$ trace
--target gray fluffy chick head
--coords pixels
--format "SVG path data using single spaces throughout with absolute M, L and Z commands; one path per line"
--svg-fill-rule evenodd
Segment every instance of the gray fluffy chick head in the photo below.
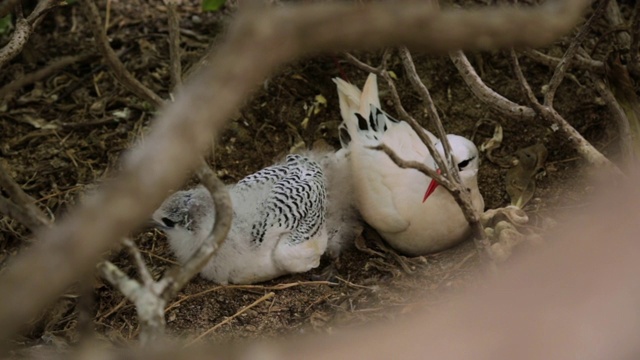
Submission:
M 152 217 L 157 226 L 165 232 L 171 246 L 180 262 L 185 262 L 203 242 L 213 227 L 215 215 L 215 210 L 211 196 L 207 189 L 201 186 L 188 190 L 178 191 L 165 200 L 161 206 L 155 211 Z

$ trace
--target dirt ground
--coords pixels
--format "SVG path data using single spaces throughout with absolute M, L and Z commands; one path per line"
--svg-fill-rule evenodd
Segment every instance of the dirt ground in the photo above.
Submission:
M 194 338 L 209 330 L 205 338 L 220 341 L 308 332 L 326 332 L 383 319 L 397 319 L 420 307 L 429 307 L 445 301 L 463 288 L 477 285 L 478 261 L 472 241 L 467 241 L 449 251 L 409 260 L 410 272 L 403 269 L 391 254 L 373 255 L 352 247 L 341 256 L 335 284 L 316 280 L 321 268 L 308 273 L 284 277 L 254 286 L 218 286 L 197 277 L 170 304 L 167 313 L 168 329 L 173 334 Z M 121 153 L 143 138 L 154 118 L 151 108 L 119 85 L 98 56 L 65 68 L 41 82 L 28 86 L 0 104 L 0 159 L 23 188 L 57 218 L 117 167 Z M 230 183 L 274 162 L 302 140 L 308 146 L 320 137 L 337 147 L 338 98 L 331 78 L 341 76 L 361 86 L 367 74 L 344 61 L 341 54 L 326 54 L 292 63 L 264 82 L 235 117 L 218 143 L 212 164 L 223 181 Z M 591 188 L 584 183 L 585 165 L 561 134 L 554 132 L 544 120 L 515 121 L 491 111 L 471 94 L 448 58 L 413 53 L 419 73 L 430 90 L 447 131 L 471 137 L 477 120 L 490 118 L 504 127 L 504 144 L 495 153 L 504 157 L 523 147 L 543 142 L 549 152 L 544 175 L 537 183 L 535 197 L 525 208 L 535 229 L 547 227 L 551 210 L 582 207 Z M 108 35 L 124 63 L 135 76 L 163 97 L 168 97 L 169 82 L 166 9 L 161 1 L 130 0 L 112 2 Z M 0 72 L 0 85 L 37 70 L 57 57 L 95 51 L 95 45 L 76 4 L 54 10 L 45 18 L 22 55 Z M 615 125 L 582 71 L 573 71 L 560 87 L 556 100 L 558 111 L 605 155 L 615 157 L 618 152 Z M 117 344 L 135 338 L 139 330 L 134 306 L 96 275 L 94 295 L 95 326 L 99 335 Z M 181 5 L 183 68 L 193 65 L 222 31 L 231 12 L 203 13 L 195 0 Z M 73 343 L 78 337 L 77 290 L 71 289 L 50 311 L 46 312 L 20 341 L 26 343 Z M 504 52 L 467 54 L 486 83 L 507 98 L 525 103 Z M 134 236 L 154 276 L 159 277 L 176 262 L 162 234 L 152 228 Z M 506 170 L 484 159 L 478 178 L 487 209 L 509 204 L 504 181 Z M 0 221 L 0 265 L 20 251 L 29 235 L 18 222 L 3 216 Z M 429 129 L 421 102 L 406 78 L 397 56 L 391 62 L 405 107 Z M 551 70 L 522 56 L 521 63 L 537 95 L 550 77 Z M 125 251 L 114 251 L 106 256 L 132 276 L 137 273 Z M 382 51 L 354 54 L 369 64 L 378 65 Z M 233 315 L 271 291 L 275 295 L 225 323 Z M 380 84 L 384 109 L 394 114 L 386 86 Z M 543 51 L 560 56 L 568 43 L 566 39 Z M 604 22 L 596 27 L 586 46 L 593 46 L 597 37 L 606 31 Z M 367 246 L 379 252 L 372 230 L 365 233 Z M 319 94 L 327 100 L 317 113 L 311 111 Z M 489 128 L 481 127 L 476 144 L 492 135 Z M 306 128 L 302 120 L 311 112 Z

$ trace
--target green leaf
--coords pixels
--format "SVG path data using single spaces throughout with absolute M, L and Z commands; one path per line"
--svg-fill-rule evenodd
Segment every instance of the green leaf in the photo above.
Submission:
M 203 11 L 216 11 L 220 9 L 225 3 L 226 0 L 202 0 L 202 7 Z
M 7 33 L 12 26 L 12 19 L 11 14 L 8 14 L 8 15 L 2 18 L 0 18 L 0 35 L 3 34 Z

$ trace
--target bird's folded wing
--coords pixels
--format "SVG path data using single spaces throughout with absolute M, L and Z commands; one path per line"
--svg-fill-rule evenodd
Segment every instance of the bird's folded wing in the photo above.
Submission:
M 318 164 L 298 155 L 288 155 L 287 163 L 281 166 L 286 169 L 286 173 L 276 181 L 262 204 L 255 204 L 259 207 L 258 216 L 252 228 L 252 236 L 255 242 L 260 243 L 264 240 L 265 233 L 270 229 L 275 227 L 287 231 L 293 231 L 290 241 L 294 243 L 304 242 L 316 234 L 323 224 L 325 220 L 326 198 L 325 179 L 321 169 Z
M 377 231 L 393 233 L 404 231 L 410 224 L 399 212 L 394 201 L 391 179 L 398 174 L 396 170 L 402 170 L 396 167 L 396 169 L 382 167 L 378 164 L 386 164 L 395 166 L 387 156 L 386 154 L 373 150 L 361 149 L 368 153 L 352 157 L 355 180 L 355 187 L 358 194 L 359 208 L 365 219 L 368 223 L 375 224 Z

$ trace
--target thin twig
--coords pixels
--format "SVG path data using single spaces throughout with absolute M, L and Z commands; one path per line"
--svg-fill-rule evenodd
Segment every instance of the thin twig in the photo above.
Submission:
M 405 169 L 414 169 L 419 171 L 431 178 L 436 180 L 439 184 L 451 192 L 460 191 L 449 179 L 438 173 L 433 169 L 427 166 L 423 162 L 405 160 L 398 156 L 393 149 L 389 148 L 386 144 L 382 143 L 381 144 L 370 148 L 373 150 L 382 151 L 399 167 Z
M 629 120 L 623 109 L 612 92 L 607 86 L 603 80 L 592 75 L 590 76 L 596 90 L 605 102 L 617 125 L 620 139 L 619 141 L 623 159 L 628 162 L 635 157 L 632 137 Z
M 569 46 L 555 70 L 549 83 L 544 98 L 544 105 L 549 107 L 553 106 L 554 97 L 557 90 L 572 62 L 579 48 L 591 29 L 593 24 L 604 12 L 606 7 L 610 0 L 601 0 L 591 16 L 587 21 L 580 29 L 577 35 L 574 37 Z
M 126 88 L 137 96 L 148 102 L 156 108 L 160 107 L 164 100 L 143 84 L 133 77 L 120 60 L 110 45 L 96 4 L 91 0 L 79 0 L 83 12 L 93 33 L 95 42 L 96 42 L 101 53 L 118 81 Z
M 153 278 L 146 265 L 142 257 L 141 253 L 135 244 L 131 239 L 127 238 L 123 240 L 123 243 L 133 258 L 137 266 L 140 277 L 144 285 L 148 287 L 154 282 Z
M 18 90 L 25 86 L 45 78 L 72 64 L 83 61 L 95 56 L 97 55 L 92 53 L 83 54 L 74 56 L 66 56 L 58 59 L 50 63 L 46 66 L 34 72 L 18 78 L 0 89 L 0 100 L 9 94 Z
M 414 88 L 419 94 L 422 99 L 428 114 L 437 129 L 438 136 L 444 148 L 448 166 L 446 167 L 448 180 L 456 187 L 456 191 L 449 190 L 459 205 L 472 230 L 474 236 L 474 240 L 478 253 L 485 259 L 491 259 L 490 244 L 485 232 L 479 221 L 480 215 L 475 209 L 471 201 L 471 196 L 469 191 L 462 183 L 457 166 L 453 158 L 451 147 L 433 101 L 427 88 L 421 80 L 418 75 L 409 50 L 404 47 L 400 47 L 400 54 L 405 70 Z M 435 151 L 431 153 L 434 158 L 439 157 L 439 153 Z M 413 129 L 417 132 L 422 132 L 421 129 Z
M 180 53 L 180 19 L 177 10 L 177 0 L 165 0 L 165 2 L 167 9 L 169 32 L 170 65 L 171 88 L 175 89 L 182 84 L 181 56 Z
M 272 286 L 262 285 L 226 285 L 216 286 L 197 293 L 196 294 L 186 295 L 168 306 L 165 310 L 166 312 L 178 306 L 183 302 L 220 290 L 240 290 L 244 289 L 249 290 L 263 290 L 278 291 L 300 286 L 315 286 L 320 285 L 335 286 L 339 284 L 327 281 L 300 281 L 298 282 L 277 284 Z
M 541 106 L 532 90 L 521 69 L 517 55 L 513 47 L 509 52 L 511 62 L 519 84 L 522 92 L 525 98 L 532 108 L 534 108 L 537 106 Z
M 602 167 L 607 169 L 617 176 L 625 177 L 620 169 L 601 153 L 590 143 L 556 111 L 553 107 L 549 107 L 542 104 L 537 100 L 523 74 L 515 51 L 511 51 L 511 58 L 516 76 L 525 95 L 531 103 L 531 105 L 539 115 L 552 124 L 556 124 L 561 131 L 565 133 L 569 141 L 572 145 L 588 162 L 597 167 Z
M 215 217 L 213 229 L 203 243 L 185 264 L 168 272 L 165 278 L 169 282 L 168 286 L 164 289 L 164 295 L 166 299 L 173 298 L 178 291 L 204 267 L 224 241 L 231 226 L 233 212 L 230 197 L 225 185 L 218 179 L 210 168 L 203 162 L 197 174 L 201 182 L 209 191 L 212 197 L 215 209 Z
M 17 205 L 13 202 L 6 198 L 0 195 L 0 214 L 5 215 L 14 219 L 28 228 L 32 232 L 42 227 L 42 223 L 38 221 L 26 211 L 26 209 Z
M 255 301 L 249 305 L 240 310 L 233 315 L 227 318 L 221 322 L 212 327 L 197 337 L 186 344 L 185 346 L 189 346 L 192 345 L 219 328 L 224 325 L 230 322 L 237 317 L 241 315 L 252 308 L 267 300 L 272 298 L 276 294 L 272 292 L 269 292 Z
M 4 167 L 0 163 L 0 188 L 5 190 L 9 198 L 0 195 L 0 212 L 14 218 L 31 230 L 32 232 L 44 226 L 49 226 L 51 222 L 47 215 L 35 205 L 37 201 L 24 192 L 21 188 L 9 174 Z
M 561 58 L 557 58 L 543 53 L 537 50 L 531 49 L 525 49 L 520 52 L 536 62 L 543 64 L 551 68 L 555 68 L 561 63 Z M 603 62 L 591 59 L 587 59 L 581 56 L 575 56 L 575 57 L 572 63 L 573 66 L 580 69 L 589 71 L 600 74 L 604 73 L 604 64 Z
M 415 118 L 408 113 L 402 104 L 396 85 L 385 66 L 387 61 L 384 55 L 381 65 L 375 68 L 361 61 L 352 55 L 348 53 L 346 55 L 348 61 L 358 67 L 365 71 L 370 72 L 382 77 L 391 91 L 392 100 L 394 104 L 394 108 L 398 114 L 399 118 L 407 122 L 412 128 L 427 148 L 432 155 L 438 167 L 444 171 L 446 176 L 449 168 L 435 148 L 431 140 L 426 134 Z
M 399 51 L 405 71 L 408 76 L 411 83 L 420 96 L 427 111 L 428 115 L 435 127 L 443 147 L 448 167 L 442 168 L 443 172 L 446 168 L 446 176 L 450 176 L 450 180 L 460 184 L 461 182 L 457 165 L 453 162 L 452 150 L 445 131 L 436 109 L 433 101 L 427 88 L 418 76 L 412 57 L 409 51 L 406 47 L 401 47 Z M 440 155 L 436 150 L 431 155 L 435 158 Z M 421 132 L 421 130 L 417 130 L 412 124 L 415 132 Z M 429 145 L 425 143 L 426 146 L 431 150 Z M 423 138 L 428 140 L 427 135 Z
M 199 175 L 204 186 L 210 191 L 216 210 L 216 216 L 215 223 L 210 235 L 192 257 L 182 266 L 176 266 L 157 282 L 153 278 L 146 266 L 140 252 L 131 240 L 125 238 L 124 243 L 133 257 L 143 283 L 131 279 L 113 264 L 107 261 L 103 262 L 99 266 L 102 276 L 134 303 L 142 329 L 140 333 L 140 340 L 143 345 L 148 345 L 155 342 L 164 335 L 165 323 L 164 315 L 166 303 L 177 294 L 180 289 L 202 269 L 215 253 L 226 236 L 231 224 L 232 211 L 229 196 L 224 186 L 207 165 L 203 163 Z

